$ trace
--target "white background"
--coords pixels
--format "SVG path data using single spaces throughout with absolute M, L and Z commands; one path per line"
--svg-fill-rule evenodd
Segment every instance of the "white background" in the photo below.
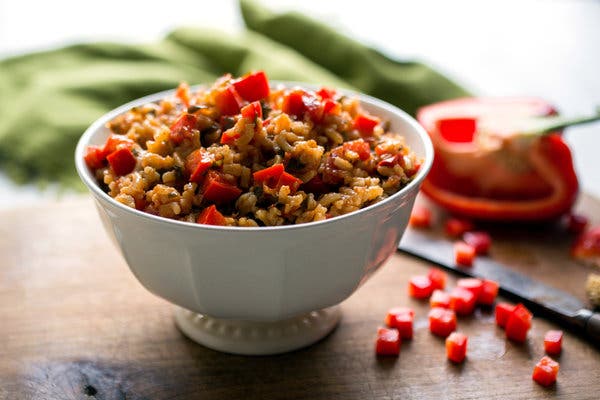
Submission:
M 296 9 L 323 20 L 344 32 L 399 58 L 415 58 L 431 63 L 479 95 L 536 95 L 548 99 L 566 114 L 590 113 L 600 102 L 600 2 L 592 0 L 551 1 L 547 0 L 464 1 L 394 1 L 371 0 L 367 2 L 304 0 L 300 2 L 264 0 L 263 4 L 278 10 Z M 242 30 L 242 21 L 235 1 L 187 1 L 183 0 L 132 2 L 111 0 L 95 1 L 66 1 L 0 0 L 0 57 L 4 57 L 84 41 L 107 40 L 142 42 L 156 40 L 174 27 L 183 25 L 216 27 L 229 31 Z M 600 197 L 600 122 L 592 125 L 568 130 L 566 137 L 573 150 L 579 176 L 584 190 Z M 0 209 L 57 196 L 55 190 L 41 192 L 36 187 L 15 185 L 0 173 Z

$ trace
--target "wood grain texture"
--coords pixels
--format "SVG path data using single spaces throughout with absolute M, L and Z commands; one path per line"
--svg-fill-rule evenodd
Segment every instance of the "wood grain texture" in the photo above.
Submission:
M 409 276 L 426 272 L 427 264 L 397 253 L 373 278 L 342 304 L 343 320 L 330 336 L 312 347 L 289 354 L 269 357 L 245 357 L 222 354 L 202 347 L 185 338 L 174 326 L 171 305 L 146 291 L 135 279 L 105 234 L 89 198 L 0 213 L 0 399 L 284 399 L 392 399 L 396 398 L 451 399 L 539 399 L 554 398 L 597 399 L 600 395 L 600 352 L 567 332 L 564 341 L 558 385 L 545 389 L 531 381 L 533 366 L 543 355 L 543 335 L 549 329 L 558 327 L 537 317 L 524 346 L 505 340 L 503 331 L 496 328 L 492 311 L 478 310 L 473 317 L 459 319 L 459 330 L 469 334 L 468 360 L 461 366 L 446 362 L 444 341 L 429 334 L 427 319 L 428 304 L 407 298 L 406 283 Z M 567 254 L 570 238 L 553 226 L 523 228 L 505 227 L 494 229 L 493 257 L 511 263 L 525 273 L 584 298 L 583 283 L 590 268 L 572 263 Z M 374 335 L 388 307 L 407 304 L 416 310 L 415 339 L 404 343 L 399 358 L 377 358 L 374 354 Z M 579 207 L 600 223 L 600 202 L 584 196 Z M 450 276 L 451 287 L 456 277 Z

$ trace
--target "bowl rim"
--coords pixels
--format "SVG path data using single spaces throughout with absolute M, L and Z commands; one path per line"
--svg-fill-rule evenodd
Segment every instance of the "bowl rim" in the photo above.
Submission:
M 91 138 L 111 120 L 137 106 L 156 101 L 162 98 L 173 95 L 177 88 L 173 88 L 144 96 L 126 103 L 104 114 L 91 124 L 79 138 L 75 151 L 75 164 L 78 175 L 90 191 L 98 198 L 106 201 L 121 210 L 134 216 L 145 218 L 158 223 L 171 224 L 187 229 L 217 231 L 256 232 L 281 231 L 304 229 L 346 220 L 369 212 L 395 200 L 418 188 L 431 168 L 434 156 L 433 143 L 425 130 L 411 115 L 399 108 L 375 97 L 344 88 L 335 89 L 345 95 L 357 97 L 361 102 L 365 101 L 392 114 L 398 115 L 414 129 L 425 148 L 424 161 L 417 174 L 411 182 L 397 192 L 381 201 L 355 211 L 324 220 L 305 223 L 274 226 L 244 227 L 232 226 L 216 226 L 176 220 L 147 213 L 127 206 L 117 201 L 102 190 L 92 175 L 84 161 L 84 152 Z M 282 86 L 290 88 L 298 87 L 313 90 L 323 86 L 304 82 L 271 80 L 270 82 L 272 89 Z M 190 86 L 190 90 L 198 90 L 206 87 L 206 83 Z

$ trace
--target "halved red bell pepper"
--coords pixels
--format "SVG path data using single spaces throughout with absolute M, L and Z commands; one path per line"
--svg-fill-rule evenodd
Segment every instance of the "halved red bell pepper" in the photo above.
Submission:
M 263 99 L 269 96 L 270 90 L 268 79 L 266 75 L 263 71 L 258 71 L 247 74 L 233 82 L 233 85 L 241 97 L 247 101 L 252 102 Z
M 108 162 L 115 174 L 120 176 L 125 175 L 133 171 L 135 167 L 137 162 L 135 157 L 130 149 L 126 147 L 122 147 L 108 155 L 107 158 Z
M 424 193 L 437 203 L 455 214 L 476 219 L 511 221 L 523 221 L 542 220 L 556 217 L 569 211 L 577 198 L 578 182 L 570 150 L 558 134 L 550 134 L 523 139 L 506 126 L 511 120 L 531 116 L 548 116 L 556 113 L 553 107 L 544 101 L 533 98 L 465 98 L 433 104 L 420 109 L 417 118 L 429 133 L 435 147 L 435 159 L 431 170 L 422 187 Z M 494 133 L 485 140 L 476 139 L 482 131 Z
M 225 219 L 223 215 L 219 212 L 214 204 L 213 204 L 203 210 L 199 215 L 197 219 L 197 223 L 201 224 L 216 225 L 225 225 Z
M 213 164 L 214 160 L 211 154 L 202 149 L 197 149 L 188 155 L 185 161 L 185 169 L 190 182 L 194 182 L 199 183 L 203 180 L 205 173 Z
M 211 169 L 205 178 L 202 190 L 203 198 L 208 201 L 218 204 L 228 203 L 238 198 L 242 192 L 238 187 L 226 181 L 220 173 Z
M 170 128 L 170 136 L 171 141 L 177 145 L 181 144 L 184 140 L 192 136 L 192 130 L 196 128 L 197 124 L 197 119 L 193 114 L 183 113 L 179 118 Z

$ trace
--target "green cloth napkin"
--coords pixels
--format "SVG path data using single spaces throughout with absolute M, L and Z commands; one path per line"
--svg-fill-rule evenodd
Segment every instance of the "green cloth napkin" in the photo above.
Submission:
M 93 121 L 109 110 L 138 97 L 174 87 L 182 80 L 192 84 L 209 82 L 226 72 L 239 75 L 251 70 L 264 69 L 271 79 L 304 81 L 333 86 L 349 87 L 388 101 L 413 114 L 422 105 L 467 94 L 463 89 L 427 66 L 416 62 L 399 62 L 340 34 L 328 27 L 297 13 L 275 14 L 251 0 L 240 0 L 240 7 L 248 30 L 237 35 L 212 30 L 192 28 L 176 29 L 158 43 L 139 45 L 108 43 L 81 44 L 50 51 L 21 56 L 0 61 L 0 168 L 18 182 L 57 182 L 66 187 L 82 187 L 74 169 L 73 154 L 77 139 Z

